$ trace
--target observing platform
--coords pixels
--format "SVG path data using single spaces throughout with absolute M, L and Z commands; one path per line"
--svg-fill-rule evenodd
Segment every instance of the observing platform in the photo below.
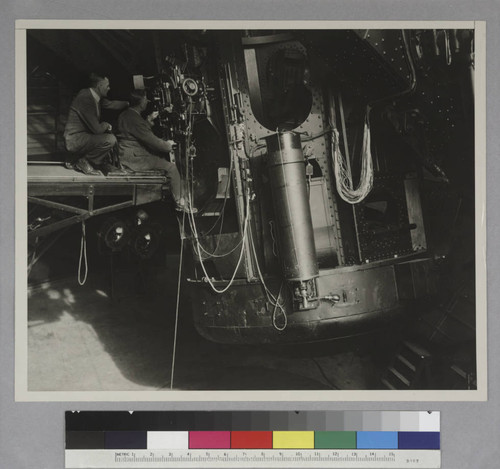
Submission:
M 94 176 L 90 176 L 65 167 L 62 163 L 46 162 L 29 162 L 27 171 L 28 193 L 28 203 L 33 204 L 51 209 L 71 216 L 56 220 L 52 217 L 50 223 L 37 226 L 30 224 L 29 238 L 42 236 L 97 215 L 109 213 L 125 208 L 157 201 L 164 199 L 168 189 L 167 177 L 160 171 L 131 172 L 126 174 L 113 174 Z
M 130 172 L 127 175 L 111 173 L 106 176 L 103 175 L 95 176 L 86 175 L 73 169 L 67 169 L 62 163 L 44 162 L 28 162 L 28 188 L 34 188 L 47 186 L 57 184 L 63 184 L 72 183 L 70 187 L 72 188 L 90 184 L 106 184 L 107 186 L 114 187 L 126 185 L 128 186 L 136 184 L 166 184 L 166 178 L 161 171 L 150 170 L 152 171 Z M 52 187 L 57 193 L 53 195 L 59 195 L 61 187 L 60 185 Z

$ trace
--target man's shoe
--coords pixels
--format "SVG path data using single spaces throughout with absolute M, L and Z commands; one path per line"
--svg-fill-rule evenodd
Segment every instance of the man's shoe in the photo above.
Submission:
M 126 175 L 130 173 L 125 170 L 117 167 L 109 163 L 105 163 L 101 165 L 100 164 L 99 168 L 102 172 L 106 176 L 111 173 L 111 174 L 116 175 Z
M 94 176 L 98 176 L 102 175 L 101 171 L 98 170 L 92 167 L 92 166 L 89 162 L 84 156 L 76 161 L 74 165 L 74 169 L 83 173 L 86 175 Z

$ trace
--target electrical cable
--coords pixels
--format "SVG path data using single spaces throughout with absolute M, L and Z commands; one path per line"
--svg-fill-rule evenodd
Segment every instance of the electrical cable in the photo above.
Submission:
M 220 219 L 220 226 L 217 243 L 213 251 L 210 253 L 200 244 L 201 247 L 204 252 L 211 257 L 220 258 L 225 257 L 235 251 L 239 245 L 239 243 L 230 251 L 226 253 L 218 255 L 219 254 L 215 254 L 218 249 L 220 245 L 222 231 L 224 222 L 225 214 L 226 203 L 228 199 L 228 195 L 230 186 L 230 178 L 232 173 L 233 167 L 233 158 L 230 158 L 230 166 L 229 171 L 228 182 L 226 186 L 226 190 L 224 196 L 224 200 L 221 212 L 216 220 L 212 226 L 207 232 L 203 233 L 202 238 L 206 237 L 215 227 Z
M 273 326 L 279 331 L 283 331 L 287 327 L 288 321 L 287 315 L 283 305 L 279 302 L 279 298 L 284 282 L 282 282 L 280 288 L 279 293 L 277 299 L 268 287 L 265 281 L 262 273 L 257 255 L 253 238 L 252 232 L 250 230 L 249 239 L 258 273 L 259 279 L 263 287 L 269 302 L 274 308 L 272 316 Z M 276 308 L 279 308 L 282 313 L 284 320 L 284 326 L 278 326 L 276 322 Z
M 170 389 L 173 389 L 175 364 L 178 327 L 179 311 L 180 299 L 181 279 L 183 262 L 184 240 L 185 213 L 184 211 L 182 216 L 181 239 L 181 247 L 179 263 L 178 276 L 177 289 L 176 306 L 175 315 L 174 334 L 173 349 L 172 353 L 171 370 Z
M 332 126 L 328 127 L 319 133 L 308 136 L 301 137 L 301 141 L 304 142 L 308 142 L 314 140 L 331 132 L 332 132 L 333 128 Z
M 370 192 L 373 185 L 373 163 L 371 155 L 370 114 L 374 106 L 384 103 L 391 99 L 401 97 L 414 91 L 416 84 L 416 72 L 405 30 L 402 30 L 402 38 L 405 49 L 405 55 L 411 74 L 411 79 L 409 87 L 401 92 L 396 93 L 368 103 L 365 119 L 363 136 L 362 163 L 360 179 L 358 186 L 355 190 L 352 186 L 352 175 L 345 159 L 340 152 L 338 131 L 333 128 L 332 148 L 334 163 L 334 170 L 337 188 L 338 192 L 342 199 L 351 204 L 355 204 L 361 202 Z
M 224 219 L 224 214 L 230 186 L 230 180 L 233 169 L 233 160 L 234 159 L 230 158 L 230 165 L 228 179 L 228 183 L 226 186 L 226 188 L 224 196 L 224 200 L 220 215 L 218 217 L 212 226 L 204 234 L 204 236 L 207 236 L 215 227 L 219 221 L 220 219 L 221 221 L 221 225 L 220 229 L 219 234 L 220 235 L 222 231 Z
M 272 318 L 273 325 L 277 330 L 282 331 L 287 327 L 288 319 L 285 310 L 279 300 L 284 282 L 282 282 L 277 299 L 269 289 L 266 284 L 259 265 L 251 230 L 248 230 L 250 215 L 250 194 L 247 188 L 245 208 L 245 216 L 242 237 L 237 246 L 229 252 L 233 252 L 241 243 L 241 251 L 234 271 L 227 285 L 221 290 L 217 289 L 210 278 L 205 266 L 201 251 L 204 249 L 200 242 L 194 215 L 189 209 L 187 215 L 189 224 L 194 237 L 194 246 L 207 282 L 215 293 L 221 294 L 227 291 L 232 285 L 240 266 L 244 252 L 244 240 L 248 238 L 252 247 L 253 255 L 255 259 L 260 280 L 263 286 L 269 301 L 274 307 Z M 188 187 L 188 200 L 189 206 L 192 206 L 193 194 L 193 186 L 191 183 L 190 170 L 190 157 L 186 154 L 186 176 Z M 190 114 L 186 143 L 186 149 L 190 148 L 190 133 L 192 118 L 190 108 L 188 112 Z M 284 320 L 283 326 L 278 326 L 276 312 L 278 307 L 282 313 Z M 259 145 L 252 150 L 254 151 L 258 148 L 264 147 Z M 225 257 L 222 255 L 214 257 Z M 191 167 L 191 177 L 193 172 Z
M 253 257 L 254 257 L 259 279 L 263 287 L 269 302 L 273 307 L 272 320 L 273 327 L 280 332 L 286 329 L 288 322 L 287 314 L 283 306 L 279 301 L 281 294 L 284 281 L 282 281 L 277 297 L 275 297 L 266 284 L 260 266 L 258 257 L 256 251 L 252 232 L 250 230 L 250 234 L 249 238 L 252 249 Z M 278 258 L 278 254 L 276 251 L 276 242 L 273 231 L 273 224 L 270 220 L 270 231 L 273 242 L 273 254 Z M 281 312 L 283 317 L 283 325 L 280 327 L 277 323 L 277 315 L 276 315 L 278 307 Z M 257 145 L 251 149 L 251 156 L 259 149 L 265 148 L 267 145 Z M 279 139 L 279 131 L 277 131 L 278 135 L 278 142 L 281 160 L 283 162 L 281 145 Z M 283 171 L 284 180 L 286 181 L 286 176 Z M 287 197 L 288 199 L 288 192 L 286 192 Z M 283 170 L 283 163 L 282 168 Z
M 199 245 L 198 239 L 198 235 L 196 230 L 196 226 L 193 222 L 195 217 L 191 213 L 187 215 L 190 222 L 191 228 L 194 232 L 195 247 L 198 257 L 207 282 L 215 293 L 220 294 L 224 293 L 231 287 L 233 283 L 242 261 L 244 252 L 245 251 L 243 242 L 241 242 L 241 249 L 237 263 L 231 278 L 225 288 L 221 290 L 217 289 L 210 278 L 205 266 Z M 246 202 L 246 213 L 243 230 L 242 239 L 243 240 L 247 237 L 248 229 L 250 214 L 250 197 L 247 193 Z M 189 219 L 193 218 L 193 220 Z
M 194 246 L 207 282 L 215 293 L 220 294 L 224 293 L 231 287 L 233 283 L 242 261 L 244 252 L 244 245 L 243 241 L 246 237 L 249 223 L 250 213 L 250 195 L 247 190 L 245 206 L 246 210 L 241 243 L 241 249 L 235 269 L 226 287 L 220 290 L 216 288 L 207 271 L 205 266 L 201 251 L 201 245 L 199 241 L 199 236 L 194 215 L 191 210 L 188 210 L 188 220 L 192 232 L 194 236 Z M 190 156 L 186 154 L 186 176 L 188 187 L 188 203 L 190 208 L 192 206 L 193 194 L 193 186 L 191 183 L 189 171 L 190 160 Z M 190 148 L 190 140 L 192 121 L 192 116 L 191 109 L 189 109 L 189 123 L 186 142 L 187 141 L 186 149 Z
M 175 314 L 174 333 L 173 348 L 172 353 L 171 368 L 170 389 L 173 389 L 175 368 L 176 352 L 178 329 L 179 310 L 180 302 L 180 295 L 182 274 L 183 258 L 184 247 L 185 233 L 185 220 L 186 212 L 183 211 L 182 216 L 182 225 L 179 224 L 181 240 L 180 255 L 179 261 L 178 278 L 177 286 L 176 307 Z M 188 160 L 187 150 L 189 145 L 186 145 L 186 160 Z M 186 171 L 186 178 L 188 178 L 188 175 Z M 187 143 L 189 140 L 187 138 Z
M 338 130 L 334 129 L 334 138 L 332 138 L 332 148 L 334 163 L 334 171 L 337 189 L 340 196 L 344 201 L 350 204 L 356 204 L 365 199 L 370 192 L 373 186 L 373 162 L 371 154 L 371 138 L 367 111 L 365 119 L 363 137 L 363 145 L 361 155 L 361 171 L 358 186 L 354 189 L 351 168 L 347 163 L 340 150 Z
M 216 221 L 212 227 L 205 233 L 200 237 L 202 238 L 206 237 L 212 230 L 220 219 L 220 227 L 217 242 L 215 247 L 212 252 L 208 252 L 200 242 L 199 245 L 203 252 L 210 257 L 215 258 L 221 258 L 226 257 L 235 251 L 238 247 L 243 241 L 243 236 L 240 240 L 231 250 L 223 254 L 215 254 L 219 248 L 222 237 L 221 236 L 223 228 L 225 209 L 230 185 L 228 180 L 226 188 L 225 196 L 223 205 L 221 213 Z M 229 178 L 232 173 L 233 163 L 233 158 L 231 158 L 229 176 Z
M 221 213 L 210 229 L 205 233 L 197 238 L 198 247 L 209 257 L 216 258 L 222 258 L 227 256 L 234 252 L 239 246 L 243 242 L 243 238 L 229 251 L 223 254 L 216 254 L 221 242 L 221 234 L 223 229 L 223 225 L 225 210 L 230 184 L 227 183 L 224 201 Z M 201 244 L 200 239 L 202 239 L 210 233 L 220 220 L 220 224 L 219 235 L 216 246 L 212 252 L 210 252 Z M 193 190 L 194 185 L 190 184 L 191 180 L 189 174 L 194 178 L 194 168 L 192 167 L 193 161 L 189 156 L 186 156 L 186 178 L 188 186 L 188 199 L 189 207 L 193 206 L 194 195 Z M 190 148 L 191 135 L 191 131 L 193 123 L 192 105 L 188 109 L 188 127 L 186 149 Z M 230 163 L 229 178 L 233 168 L 233 160 L 231 157 Z M 190 226 L 195 225 L 195 220 L 193 216 L 192 218 L 189 218 Z M 191 163 L 191 171 L 189 171 L 189 163 Z M 197 229 L 192 231 L 197 231 Z
M 203 252 L 205 254 L 210 258 L 222 258 L 226 257 L 234 252 L 240 245 L 243 241 L 242 237 L 238 242 L 230 251 L 226 252 L 223 254 L 215 254 L 219 246 L 219 240 L 213 252 L 209 252 L 204 248 L 202 244 L 198 242 L 198 244 L 200 248 Z M 220 233 L 218 236 L 220 237 Z
M 278 294 L 276 298 L 276 303 L 273 310 L 272 317 L 272 321 L 273 327 L 279 331 L 282 331 L 286 329 L 288 323 L 288 319 L 286 313 L 283 308 L 279 302 L 284 281 L 282 281 L 280 287 Z M 284 322 L 282 326 L 278 326 L 277 323 L 277 318 L 276 313 L 278 305 L 279 305 L 283 316 Z

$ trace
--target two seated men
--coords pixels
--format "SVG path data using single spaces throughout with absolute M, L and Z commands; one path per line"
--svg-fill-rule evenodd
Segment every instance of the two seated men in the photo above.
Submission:
M 171 140 L 166 141 L 156 136 L 151 129 L 151 124 L 140 115 L 146 109 L 148 101 L 144 90 L 137 90 L 131 93 L 130 101 L 111 101 L 106 98 L 110 88 L 108 77 L 93 73 L 90 77 L 90 87 L 80 91 L 72 101 L 64 134 L 65 144 L 72 157 L 66 164 L 87 175 L 96 175 L 112 173 L 124 173 L 123 170 L 113 165 L 111 156 L 118 146 L 120 163 L 133 171 L 162 170 L 169 181 L 172 195 L 178 210 L 195 211 L 189 207 L 183 195 L 181 179 L 176 165 L 161 156 L 169 153 L 174 148 L 175 142 Z M 112 132 L 112 125 L 101 120 L 101 109 L 123 110 L 118 119 L 118 127 L 117 138 Z

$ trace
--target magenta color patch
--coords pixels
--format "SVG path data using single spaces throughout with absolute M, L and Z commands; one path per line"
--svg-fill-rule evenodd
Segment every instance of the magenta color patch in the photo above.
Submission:
M 189 431 L 189 449 L 230 449 L 231 443 L 230 431 Z

